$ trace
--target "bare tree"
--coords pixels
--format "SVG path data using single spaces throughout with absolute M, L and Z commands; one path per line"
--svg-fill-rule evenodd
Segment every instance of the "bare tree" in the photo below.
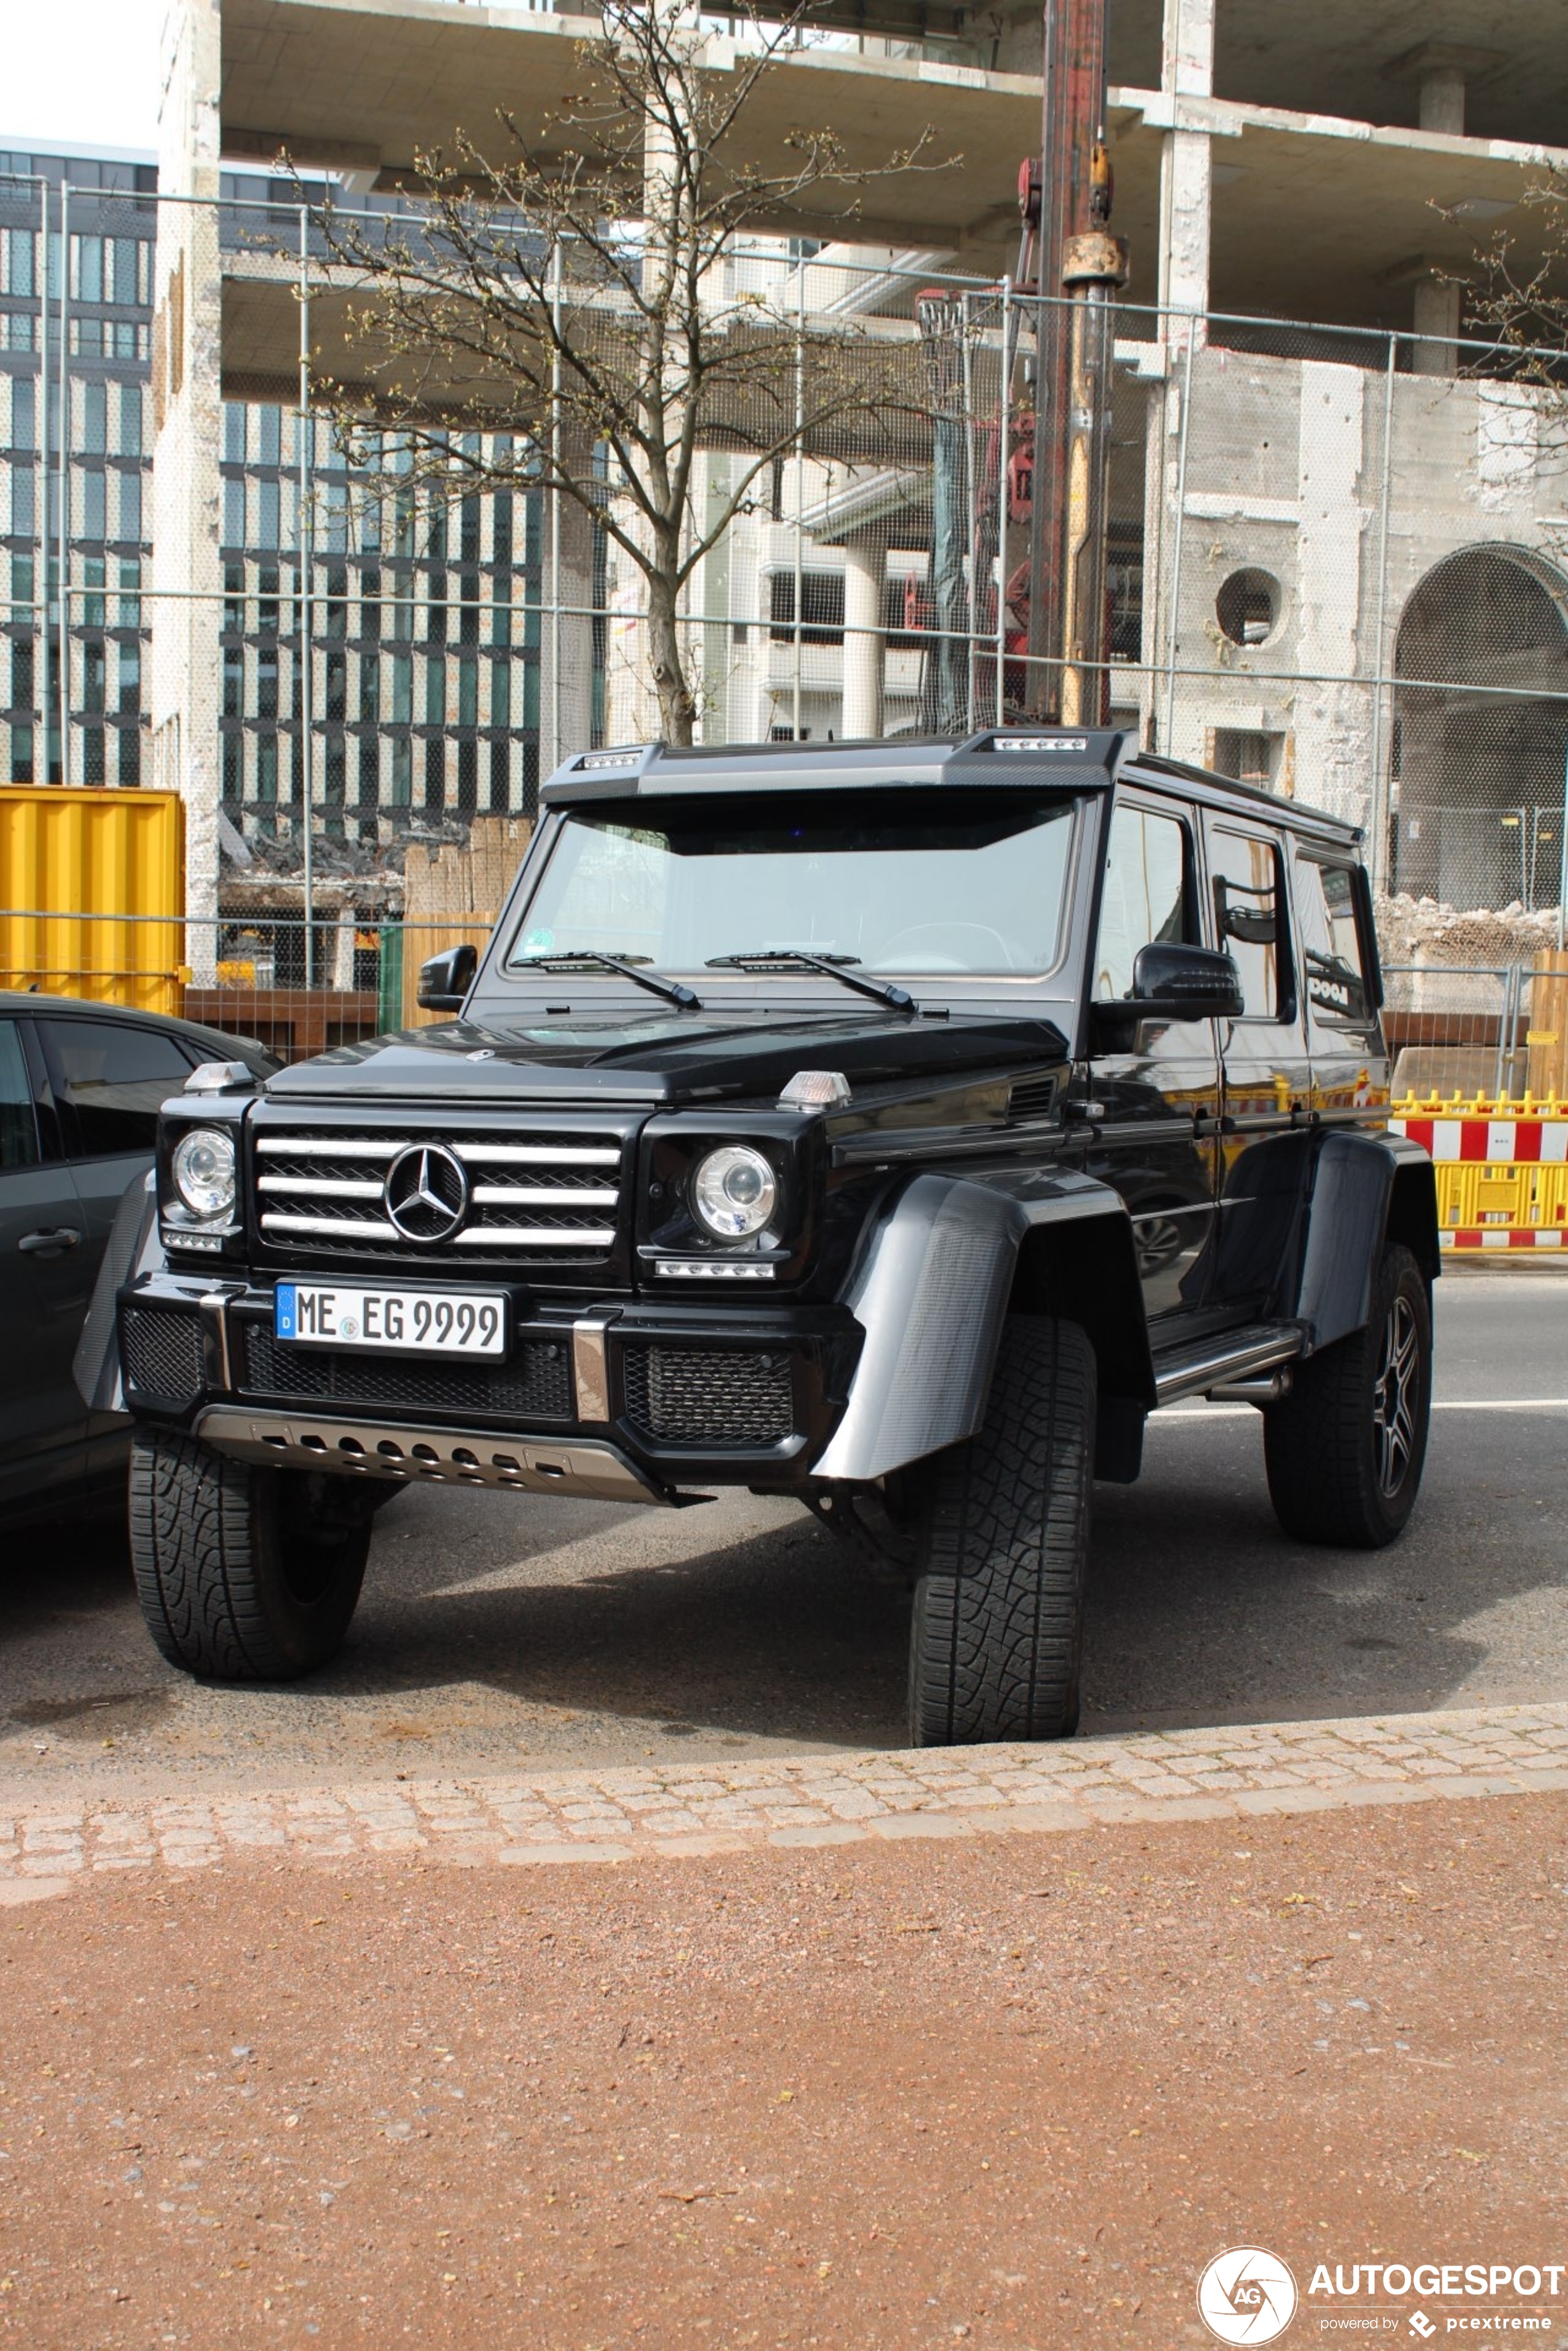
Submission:
M 551 491 L 590 512 L 644 583 L 649 670 L 668 740 L 689 744 L 698 706 L 682 642 L 680 601 L 696 567 L 742 513 L 759 504 L 781 459 L 798 450 L 865 463 L 894 457 L 896 423 L 928 408 L 916 348 L 862 323 L 820 325 L 802 316 L 779 268 L 746 266 L 757 237 L 856 233 L 870 183 L 946 168 L 931 131 L 870 168 L 852 164 L 831 129 L 768 133 L 756 100 L 785 55 L 809 39 L 809 0 L 768 19 L 744 11 L 732 61 L 714 71 L 695 12 L 682 0 L 604 0 L 601 37 L 579 44 L 580 87 L 532 136 L 503 112 L 501 147 L 457 131 L 450 150 L 419 155 L 413 218 L 391 223 L 328 204 L 317 213 L 342 301 L 343 356 L 316 383 L 350 454 L 365 460 L 368 423 L 394 434 L 402 462 L 447 499 L 481 488 Z M 695 496 L 704 450 L 737 455 L 726 485 Z
M 1568 170 L 1553 166 L 1526 186 L 1521 203 L 1534 215 L 1539 231 L 1527 248 L 1516 235 L 1501 234 L 1478 255 L 1472 271 L 1448 274 L 1448 281 L 1460 287 L 1464 323 L 1486 340 L 1476 356 L 1474 371 L 1534 387 L 1534 406 L 1544 438 L 1556 447 L 1568 447 Z

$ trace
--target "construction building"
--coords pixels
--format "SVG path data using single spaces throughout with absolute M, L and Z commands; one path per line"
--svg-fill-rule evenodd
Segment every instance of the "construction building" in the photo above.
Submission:
M 1552 416 L 1467 334 L 1458 281 L 1499 232 L 1524 263 L 1542 249 L 1545 215 L 1529 191 L 1568 160 L 1568 81 L 1554 70 L 1556 16 L 1542 0 L 1284 10 L 1271 0 L 1114 0 L 1109 42 L 1116 228 L 1131 240 L 1134 273 L 1118 318 L 1112 526 L 1113 708 L 1160 745 L 1367 821 L 1377 880 L 1389 891 L 1479 907 L 1560 903 L 1568 721 L 1568 487 Z M 225 701 L 235 547 L 226 535 L 225 480 L 287 493 L 302 325 L 280 162 L 331 176 L 346 200 L 397 205 L 420 153 L 463 130 L 483 144 L 504 106 L 537 135 L 570 85 L 596 19 L 456 0 L 178 0 L 170 14 L 148 385 L 152 527 L 139 551 L 154 619 L 141 771 L 186 793 L 194 896 L 212 902 L 225 788 L 248 822 L 302 790 L 246 704 L 272 569 L 246 508 L 239 752 Z M 823 0 L 810 36 L 765 82 L 747 120 L 759 162 L 778 161 L 794 131 L 830 125 L 868 166 L 931 128 L 949 168 L 882 182 L 847 243 L 842 204 L 780 222 L 776 269 L 802 271 L 801 305 L 913 323 L 925 281 L 971 298 L 994 340 L 996 289 L 1017 265 L 1017 164 L 1040 148 L 1040 13 L 1033 6 L 936 7 L 925 0 Z M 532 761 L 647 716 L 636 688 L 634 582 L 608 572 L 589 528 L 525 517 L 476 522 L 468 569 L 493 606 L 507 571 L 525 624 L 501 665 L 489 638 L 440 653 L 447 684 L 419 718 L 382 639 L 345 633 L 308 726 L 344 727 L 341 751 L 308 763 L 319 827 L 525 804 Z M 716 738 L 916 725 L 922 710 L 920 626 L 930 506 L 912 479 L 940 462 L 927 444 L 899 468 L 797 466 L 772 511 L 746 517 L 695 584 L 708 733 Z M 219 211 L 238 173 L 275 204 L 270 247 Z M 352 611 L 355 570 L 387 569 L 344 545 L 320 611 Z M 731 71 L 740 28 L 710 20 L 708 69 Z M 386 695 L 436 733 L 398 750 Z M 436 767 L 430 742 L 470 725 L 473 756 Z M 373 713 L 359 681 L 375 664 Z

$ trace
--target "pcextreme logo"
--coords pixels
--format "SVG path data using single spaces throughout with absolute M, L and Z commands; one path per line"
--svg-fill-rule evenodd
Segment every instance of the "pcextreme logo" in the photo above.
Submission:
M 1295 2314 L 1299 2295 L 1291 2270 L 1276 2255 L 1261 2247 L 1232 2248 L 1210 2260 L 1198 2283 L 1197 2305 L 1201 2320 L 1217 2340 L 1228 2346 L 1268 2345 L 1282 2334 Z

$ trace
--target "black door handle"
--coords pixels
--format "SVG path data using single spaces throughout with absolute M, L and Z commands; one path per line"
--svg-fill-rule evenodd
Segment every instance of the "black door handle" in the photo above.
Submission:
M 23 1236 L 17 1243 L 19 1253 L 58 1254 L 80 1243 L 81 1234 L 77 1228 L 60 1228 L 50 1230 L 39 1230 Z

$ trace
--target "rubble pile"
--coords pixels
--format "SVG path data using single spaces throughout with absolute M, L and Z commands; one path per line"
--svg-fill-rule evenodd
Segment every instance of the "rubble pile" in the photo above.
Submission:
M 1431 898 L 1402 894 L 1378 898 L 1375 910 L 1379 945 L 1385 965 L 1500 968 L 1516 963 L 1530 964 L 1558 945 L 1558 914 L 1556 908 L 1527 910 L 1518 901 L 1500 910 L 1462 910 Z

